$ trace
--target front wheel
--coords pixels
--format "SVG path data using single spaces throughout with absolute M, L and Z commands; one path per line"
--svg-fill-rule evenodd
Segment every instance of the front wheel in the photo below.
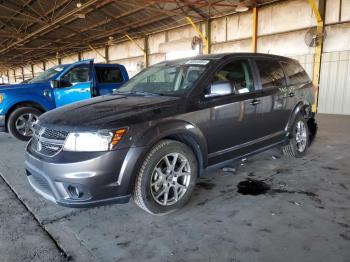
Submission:
M 33 126 L 34 124 L 38 119 L 42 112 L 37 109 L 30 107 L 20 107 L 13 111 L 10 115 L 8 121 L 8 130 L 9 132 L 13 137 L 22 141 L 27 141 L 32 137 L 33 133 Z
M 173 140 L 162 140 L 154 146 L 146 156 L 143 162 L 136 180 L 133 197 L 137 205 L 146 211 L 152 214 L 165 214 L 177 210 L 187 203 L 194 188 L 197 176 L 197 160 L 191 149 L 184 144 Z
M 291 130 L 291 137 L 287 145 L 282 148 L 284 155 L 292 157 L 299 158 L 303 157 L 306 153 L 308 149 L 310 142 L 309 130 L 306 119 L 300 114 L 297 117 Z

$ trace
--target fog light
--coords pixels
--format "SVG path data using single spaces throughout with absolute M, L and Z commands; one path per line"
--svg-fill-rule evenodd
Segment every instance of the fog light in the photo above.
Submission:
M 67 187 L 69 194 L 70 194 L 72 198 L 81 198 L 83 196 L 83 192 L 77 187 L 72 185 L 70 185 Z

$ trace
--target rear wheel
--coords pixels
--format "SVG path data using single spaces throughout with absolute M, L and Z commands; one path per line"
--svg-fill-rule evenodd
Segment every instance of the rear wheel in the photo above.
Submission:
M 27 141 L 32 137 L 33 133 L 33 126 L 34 124 L 38 119 L 42 112 L 37 109 L 30 107 L 22 107 L 13 111 L 10 115 L 8 121 L 8 125 L 7 125 L 9 133 L 14 137 L 18 139 L 23 141 Z
M 295 121 L 293 126 L 291 130 L 291 137 L 288 144 L 282 148 L 284 155 L 297 158 L 303 157 L 306 153 L 308 149 L 310 141 L 309 131 L 306 119 L 300 114 L 299 114 Z
M 136 181 L 133 197 L 137 205 L 146 211 L 152 214 L 165 214 L 177 210 L 187 203 L 190 198 L 192 192 L 196 181 L 197 173 L 197 160 L 191 149 L 184 144 L 177 141 L 169 140 L 162 140 L 154 146 L 144 159 Z

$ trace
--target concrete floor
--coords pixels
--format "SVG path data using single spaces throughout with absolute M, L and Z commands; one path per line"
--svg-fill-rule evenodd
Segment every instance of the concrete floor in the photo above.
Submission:
M 159 217 L 150 215 L 142 211 L 133 203 L 101 207 L 90 209 L 66 209 L 48 202 L 33 192 L 26 181 L 23 164 L 24 143 L 18 142 L 6 135 L 0 135 L 0 172 L 7 185 L 0 178 L 0 252 L 5 261 L 20 261 L 24 258 L 29 257 L 36 261 L 60 260 L 62 257 L 54 242 L 63 250 L 66 256 L 76 261 L 282 261 L 350 261 L 350 117 L 318 115 L 319 129 L 318 137 L 304 159 L 286 159 L 280 156 L 279 150 L 271 150 L 249 158 L 245 163 L 231 164 L 238 169 L 234 173 L 218 171 L 200 180 L 189 204 L 183 209 L 171 215 Z M 242 195 L 237 192 L 237 184 L 248 178 L 263 180 L 273 189 L 259 196 Z M 17 194 L 18 198 L 10 191 L 9 187 Z M 20 200 L 28 210 L 21 206 Z M 37 220 L 43 228 L 38 225 Z

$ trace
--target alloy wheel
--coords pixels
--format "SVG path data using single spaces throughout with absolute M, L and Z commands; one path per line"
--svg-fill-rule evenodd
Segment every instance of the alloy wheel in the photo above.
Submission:
M 33 133 L 33 126 L 38 119 L 38 116 L 32 113 L 26 113 L 21 115 L 16 119 L 15 126 L 18 133 L 22 135 L 27 137 L 32 135 Z
M 170 153 L 163 157 L 157 164 L 153 171 L 150 184 L 151 188 L 151 193 L 154 200 L 159 204 L 163 206 L 169 206 L 173 205 L 179 201 L 185 194 L 188 189 L 190 183 L 191 175 L 191 171 L 189 162 L 187 158 L 183 155 L 179 153 Z
M 307 142 L 307 135 L 306 126 L 304 122 L 302 121 L 298 121 L 296 127 L 296 136 L 295 134 L 296 145 L 299 152 L 304 152 L 305 148 L 306 150 Z

